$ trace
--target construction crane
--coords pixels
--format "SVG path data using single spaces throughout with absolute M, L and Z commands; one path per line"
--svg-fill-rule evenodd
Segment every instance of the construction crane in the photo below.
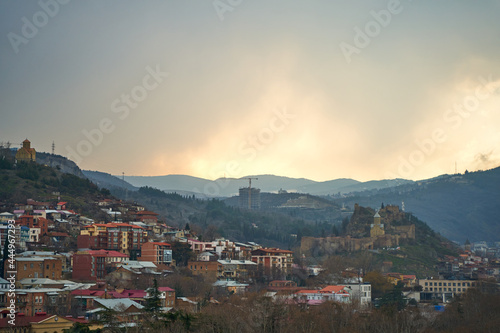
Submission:
M 245 177 L 243 178 L 239 178 L 242 179 L 247 179 L 249 182 L 249 186 L 248 203 L 248 209 L 251 209 L 252 205 L 251 207 L 251 187 L 252 179 L 257 180 L 259 179 L 255 177 Z

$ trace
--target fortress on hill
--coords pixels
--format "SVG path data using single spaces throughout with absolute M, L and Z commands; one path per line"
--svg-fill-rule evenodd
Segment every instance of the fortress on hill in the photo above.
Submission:
M 373 211 L 355 204 L 354 212 L 346 228 L 346 236 L 340 237 L 333 236 L 320 238 L 310 237 L 303 237 L 301 240 L 301 253 L 310 253 L 314 250 L 318 250 L 322 253 L 327 254 L 331 254 L 339 252 L 349 252 L 387 247 L 395 247 L 399 246 L 401 240 L 415 240 L 415 225 L 409 223 L 404 212 L 400 211 L 398 206 L 390 205 L 382 208 L 373 215 Z

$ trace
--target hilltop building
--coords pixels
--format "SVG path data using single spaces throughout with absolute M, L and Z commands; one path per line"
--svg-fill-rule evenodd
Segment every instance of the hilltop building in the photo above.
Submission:
M 17 152 L 15 157 L 16 161 L 16 162 L 27 161 L 36 161 L 36 150 L 30 146 L 31 144 L 29 140 L 25 139 L 22 146 Z

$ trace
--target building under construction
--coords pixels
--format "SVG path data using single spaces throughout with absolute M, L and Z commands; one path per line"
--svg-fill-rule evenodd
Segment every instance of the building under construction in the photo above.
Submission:
M 260 189 L 256 188 L 245 187 L 239 189 L 239 207 L 243 208 L 252 209 L 260 209 L 261 205 L 260 194 Z

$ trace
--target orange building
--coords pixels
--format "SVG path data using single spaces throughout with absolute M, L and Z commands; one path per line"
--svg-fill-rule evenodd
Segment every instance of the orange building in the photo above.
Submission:
M 16 220 L 16 224 L 23 226 L 26 226 L 30 228 L 40 228 L 40 236 L 45 236 L 48 232 L 48 227 L 49 221 L 46 219 L 42 217 L 35 216 L 29 215 L 24 215 L 19 217 L 20 218 Z
M 279 269 L 285 272 L 291 271 L 292 266 L 293 262 L 293 252 L 288 250 L 283 250 L 275 248 L 261 248 L 251 252 L 252 257 L 252 261 L 266 268 L 274 268 Z
M 193 275 L 202 275 L 209 276 L 213 278 L 217 278 L 222 277 L 223 273 L 223 266 L 220 262 L 216 261 L 189 261 L 187 267 L 189 268 Z
M 19 281 L 24 278 L 48 278 L 57 280 L 62 278 L 62 262 L 61 258 L 47 257 L 17 257 L 15 260 L 15 264 L 17 273 L 16 280 Z M 6 270 L 10 270 L 8 261 L 5 262 Z
M 170 243 L 160 242 L 147 242 L 142 244 L 141 251 L 141 256 L 137 258 L 140 261 L 148 261 L 152 262 L 157 265 L 165 265 L 170 266 L 172 263 L 172 252 Z

